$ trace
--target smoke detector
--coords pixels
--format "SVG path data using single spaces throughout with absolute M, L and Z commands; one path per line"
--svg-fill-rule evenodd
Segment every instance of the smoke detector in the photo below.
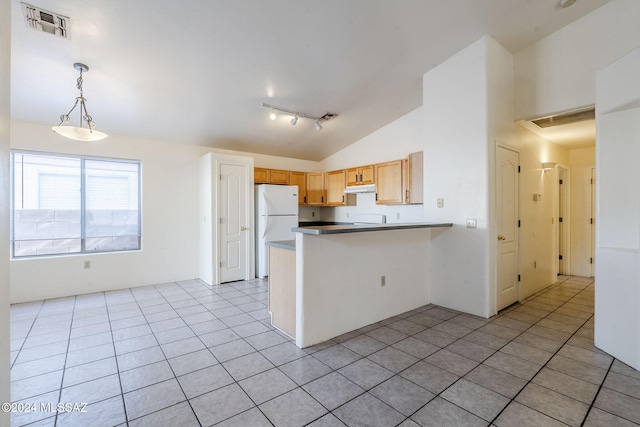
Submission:
M 39 31 L 51 34 L 65 39 L 69 39 L 69 32 L 70 18 L 53 12 L 47 11 L 37 7 L 25 3 L 21 3 L 23 13 L 27 27 Z

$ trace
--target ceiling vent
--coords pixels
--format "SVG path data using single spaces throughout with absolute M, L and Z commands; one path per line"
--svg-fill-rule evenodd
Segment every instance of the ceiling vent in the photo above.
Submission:
M 591 107 L 587 109 L 578 110 L 553 116 L 533 120 L 530 122 L 541 128 L 547 128 L 555 126 L 565 125 L 582 121 L 591 120 L 595 119 L 595 107 Z
M 338 114 L 336 113 L 332 113 L 328 112 L 319 118 L 323 121 L 327 121 L 332 119 L 338 116 Z
M 59 14 L 44 10 L 34 6 L 25 3 L 21 3 L 23 13 L 27 27 L 31 28 L 35 30 L 51 34 L 62 38 L 69 39 L 69 30 L 70 18 Z

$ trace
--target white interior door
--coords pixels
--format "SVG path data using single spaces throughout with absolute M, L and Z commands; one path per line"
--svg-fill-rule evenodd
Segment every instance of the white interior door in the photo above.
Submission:
M 219 217 L 220 269 L 220 283 L 246 279 L 247 274 L 249 239 L 247 216 L 247 165 L 227 164 L 221 163 L 220 170 L 219 192 L 220 196 Z
M 595 181 L 596 177 L 595 172 L 595 168 L 591 168 L 591 207 L 590 230 L 590 254 L 591 272 L 591 276 L 594 277 L 595 275 L 595 261 L 596 263 L 595 254 L 595 224 L 596 220 L 595 213 Z
M 570 249 L 569 242 L 570 222 L 569 191 L 570 187 L 569 176 L 569 171 L 562 166 L 558 166 L 558 205 L 557 242 L 558 264 L 558 275 L 570 275 Z
M 497 311 L 519 301 L 518 261 L 519 256 L 518 249 L 518 219 L 519 213 L 518 176 L 519 154 L 516 152 L 499 146 L 497 150 L 496 175 L 496 197 L 498 221 L 497 251 L 498 255 L 497 278 Z

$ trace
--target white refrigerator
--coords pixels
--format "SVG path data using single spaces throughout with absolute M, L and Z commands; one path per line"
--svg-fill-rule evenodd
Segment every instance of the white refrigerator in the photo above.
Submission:
M 292 240 L 296 237 L 291 229 L 298 226 L 298 186 L 291 186 L 263 184 L 255 186 L 256 232 L 256 276 L 261 279 L 268 275 L 268 248 L 265 243 L 271 241 Z

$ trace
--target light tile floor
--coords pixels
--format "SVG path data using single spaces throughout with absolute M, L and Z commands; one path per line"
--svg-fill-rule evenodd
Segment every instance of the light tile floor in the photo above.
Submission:
M 12 398 L 20 412 L 12 413 L 12 426 L 231 426 L 464 426 L 613 426 L 640 425 L 640 373 L 593 347 L 594 284 L 590 278 L 560 277 L 557 283 L 488 320 L 429 305 L 346 334 L 303 351 L 269 325 L 266 281 L 238 282 L 209 288 L 197 280 L 13 305 L 11 309 Z M 86 408 L 69 406 L 70 411 L 53 412 L 56 403 L 87 403 Z

